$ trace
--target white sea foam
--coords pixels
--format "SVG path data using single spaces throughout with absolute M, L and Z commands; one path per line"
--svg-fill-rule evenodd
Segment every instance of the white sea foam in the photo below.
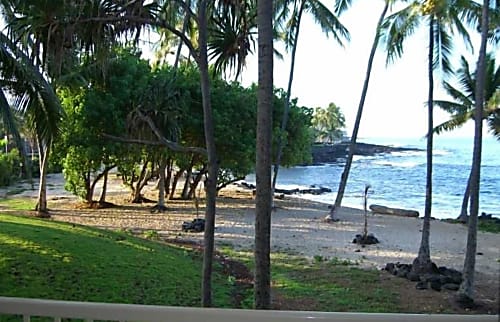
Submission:
M 425 163 L 413 161 L 407 161 L 401 162 L 393 161 L 389 161 L 385 160 L 387 161 L 374 161 L 373 164 L 381 165 L 384 166 L 393 167 L 412 168 L 423 164 Z

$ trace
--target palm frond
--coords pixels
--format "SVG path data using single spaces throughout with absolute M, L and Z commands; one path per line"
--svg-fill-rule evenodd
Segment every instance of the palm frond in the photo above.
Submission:
M 404 50 L 404 42 L 409 36 L 413 34 L 420 23 L 419 6 L 418 2 L 412 2 L 412 3 L 399 11 L 387 17 L 384 21 L 381 27 L 381 38 L 385 44 L 387 54 L 386 61 L 387 64 L 391 63 L 397 58 L 402 57 Z
M 246 57 L 254 51 L 255 45 L 256 17 L 254 8 L 247 8 L 250 10 L 241 10 L 234 8 L 229 8 L 220 12 L 216 12 L 211 20 L 210 27 L 210 36 L 208 41 L 209 59 L 215 60 L 214 65 L 216 73 L 221 73 L 226 70 L 233 72 L 238 77 L 246 63 Z
M 473 106 L 474 97 L 473 96 L 474 91 L 462 90 L 462 91 L 454 87 L 447 82 L 443 82 L 443 86 L 448 95 L 450 96 L 461 105 L 469 106 Z
M 434 126 L 433 133 L 434 133 L 438 135 L 444 132 L 449 132 L 454 130 L 462 126 L 473 117 L 473 111 L 469 111 L 469 112 L 463 114 L 459 114 L 453 115 L 450 119 L 450 120 L 444 122 L 435 127 Z
M 22 146 L 20 138 L 19 128 L 15 117 L 9 103 L 7 98 L 2 90 L 0 90 L 0 118 L 2 121 L 5 129 L 7 133 L 9 133 L 14 137 L 16 141 L 16 145 Z M 20 150 L 21 152 L 24 150 Z
M 24 115 L 33 120 L 37 125 L 33 128 L 39 137 L 49 143 L 54 136 L 58 135 L 59 131 L 59 126 L 63 113 L 62 108 L 56 95 L 52 87 L 36 67 L 31 62 L 27 55 L 17 48 L 8 37 L 0 32 L 0 60 L 4 66 L 8 66 L 8 68 L 2 69 L 2 77 L 13 80 L 11 87 L 12 92 L 15 97 L 14 104 L 15 109 Z
M 350 36 L 349 32 L 345 26 L 340 22 L 337 16 L 324 5 L 321 1 L 317 0 L 308 0 L 307 3 L 306 10 L 310 11 L 313 18 L 327 36 L 332 36 L 335 40 L 335 41 L 341 45 L 343 45 L 343 40 L 350 41 Z
M 465 105 L 465 104 L 448 101 L 440 100 L 434 100 L 433 103 L 437 106 L 441 108 L 443 110 L 451 114 L 462 114 L 466 113 L 472 109 L 474 105 Z
M 453 42 L 451 37 L 448 32 L 447 27 L 437 19 L 432 19 L 434 26 L 434 42 L 433 65 L 433 69 L 441 71 L 445 76 L 452 74 L 453 70 L 450 61 L 450 57 L 452 56 L 453 48 Z
M 347 10 L 351 6 L 352 2 L 352 0 L 336 0 L 334 6 L 334 11 L 335 15 L 339 16 L 340 15 Z

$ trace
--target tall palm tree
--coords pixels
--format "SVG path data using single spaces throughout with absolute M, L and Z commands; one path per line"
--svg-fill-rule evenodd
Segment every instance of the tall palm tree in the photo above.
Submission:
M 464 38 L 466 45 L 471 46 L 469 34 L 461 19 L 470 18 L 474 12 L 473 8 L 478 6 L 472 1 L 462 0 L 425 0 L 421 1 L 413 1 L 406 7 L 388 17 L 382 27 L 385 33 L 387 48 L 387 61 L 389 62 L 402 55 L 404 42 L 417 28 L 421 23 L 425 23 L 428 29 L 429 40 L 428 49 L 428 73 L 427 124 L 428 130 L 427 134 L 426 183 L 425 204 L 422 237 L 418 254 L 412 265 L 412 271 L 417 274 L 425 273 L 432 270 L 429 241 L 430 235 L 430 225 L 432 201 L 433 138 L 434 88 L 434 72 L 437 68 L 446 75 L 452 71 L 449 59 L 452 51 L 452 39 L 450 35 L 456 31 Z
M 270 285 L 271 281 L 270 266 L 270 243 L 272 200 L 271 177 L 271 148 L 273 92 L 273 26 L 272 21 L 273 0 L 259 0 L 258 6 L 258 95 L 257 138 L 256 173 L 256 208 L 255 231 L 255 271 L 254 304 L 256 309 L 269 309 L 271 305 L 271 292 Z
M 272 188 L 274 192 L 275 188 L 283 151 L 286 141 L 283 137 L 287 127 L 292 86 L 293 81 L 300 28 L 302 20 L 303 13 L 309 13 L 320 26 L 323 32 L 328 36 L 331 34 L 336 41 L 342 45 L 342 39 L 349 40 L 349 35 L 348 31 L 340 22 L 337 17 L 350 5 L 351 0 L 337 0 L 334 12 L 330 11 L 321 1 L 315 0 L 294 0 L 292 1 L 285 1 L 278 16 L 278 20 L 287 19 L 285 43 L 287 47 L 292 47 L 291 52 L 291 58 L 289 76 L 284 108 L 281 123 L 281 129 L 277 144 L 277 150 L 273 170 Z M 289 18 L 287 16 L 290 11 L 289 7 L 291 2 L 292 11 Z
M 21 141 L 16 125 L 12 120 L 9 105 L 3 90 L 7 89 L 14 94 L 14 109 L 20 113 L 24 120 L 29 121 L 29 127 L 36 133 L 40 155 L 40 168 L 41 174 L 40 178 L 39 195 L 36 209 L 41 217 L 47 217 L 46 190 L 45 174 L 48 162 L 48 150 L 55 137 L 59 132 L 60 121 L 63 114 L 61 105 L 52 87 L 42 74 L 37 66 L 33 65 L 27 54 L 14 44 L 11 39 L 2 32 L 0 36 L 0 63 L 3 67 L 0 71 L 2 82 L 2 90 L 0 96 L 0 106 L 4 119 L 4 123 L 10 125 L 10 132 L 15 134 L 17 143 Z M 25 150 L 20 144 L 20 152 Z
M 330 213 L 326 216 L 325 220 L 328 222 L 337 220 L 335 216 L 336 209 L 340 209 L 352 163 L 355 152 L 357 136 L 359 131 L 365 101 L 368 90 L 369 83 L 373 62 L 380 37 L 380 29 L 390 5 L 393 0 L 385 0 L 385 4 L 378 20 L 374 38 L 367 65 L 367 69 L 364 83 L 359 103 L 353 131 L 351 135 L 348 153 L 346 161 L 339 185 L 334 205 L 331 209 Z
M 474 298 L 473 293 L 475 262 L 477 247 L 477 221 L 479 209 L 479 199 L 482 143 L 483 110 L 485 98 L 485 81 L 487 45 L 489 26 L 489 20 L 490 0 L 484 0 L 481 17 L 481 42 L 476 71 L 475 109 L 474 113 L 475 127 L 474 144 L 470 182 L 471 213 L 468 223 L 468 231 L 467 242 L 463 273 L 463 281 L 460 286 L 457 297 L 458 301 L 466 306 L 472 304 Z
M 456 88 L 448 82 L 444 82 L 444 87 L 448 95 L 456 101 L 437 100 L 433 102 L 451 115 L 450 119 L 440 124 L 434 128 L 434 133 L 439 134 L 445 131 L 451 131 L 463 125 L 470 120 L 474 119 L 475 112 L 474 108 L 475 104 L 476 73 L 471 73 L 467 60 L 462 55 L 461 60 L 461 66 L 456 73 L 461 89 Z M 495 67 L 495 58 L 493 54 L 488 54 L 485 58 L 486 69 L 485 74 L 485 82 L 483 119 L 486 120 L 489 130 L 500 139 L 500 124 L 495 124 L 494 120 L 499 118 L 500 110 L 498 100 L 500 93 L 500 66 Z M 457 219 L 463 222 L 467 222 L 468 218 L 468 203 L 470 195 L 470 180 L 468 180 L 462 203 L 460 215 Z

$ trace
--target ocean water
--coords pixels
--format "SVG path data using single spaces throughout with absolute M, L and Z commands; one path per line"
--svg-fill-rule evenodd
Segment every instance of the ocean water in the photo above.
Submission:
M 422 151 L 401 152 L 365 157 L 355 156 L 352 166 L 342 205 L 359 208 L 363 205 L 362 193 L 366 184 L 371 185 L 368 204 L 379 204 L 385 206 L 418 210 L 423 217 L 425 201 L 426 165 L 425 139 L 413 139 L 390 138 L 386 139 L 359 139 L 360 142 L 422 149 Z M 433 159 L 433 189 L 432 216 L 436 218 L 455 218 L 459 215 L 462 201 L 468 178 L 472 159 L 473 138 L 435 137 Z M 303 166 L 288 168 L 280 168 L 277 185 L 280 188 L 308 187 L 313 185 L 330 188 L 333 192 L 320 195 L 301 194 L 296 197 L 333 204 L 344 165 L 344 162 L 317 166 Z M 480 192 L 480 211 L 500 217 L 500 142 L 489 136 L 483 140 Z M 250 175 L 246 177 L 247 182 L 255 183 L 255 175 Z

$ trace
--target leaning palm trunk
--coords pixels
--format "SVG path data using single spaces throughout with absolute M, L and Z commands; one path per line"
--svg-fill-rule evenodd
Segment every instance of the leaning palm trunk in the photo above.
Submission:
M 423 222 L 422 235 L 421 241 L 417 258 L 413 262 L 412 271 L 418 275 L 431 272 L 432 268 L 432 262 L 430 258 L 430 224 L 432 204 L 432 191 L 433 147 L 433 90 L 434 86 L 433 69 L 434 34 L 434 26 L 435 20 L 431 19 L 429 26 L 429 41 L 428 64 L 428 76 L 429 80 L 428 97 L 428 132 L 427 136 L 426 163 L 426 184 L 425 205 Z
M 468 221 L 468 208 L 470 196 L 470 188 L 472 172 L 469 176 L 463 198 L 462 202 L 461 211 L 459 216 L 457 220 L 463 223 L 469 222 Z
M 381 26 L 389 7 L 389 1 L 386 0 L 384 7 L 377 24 L 375 37 L 371 49 L 368 61 L 366 74 L 358 109 L 351 139 L 347 158 L 343 173 L 342 174 L 334 206 L 331 210 L 330 214 L 325 218 L 327 221 L 331 221 L 335 220 L 335 209 L 340 209 L 345 190 L 356 147 L 356 142 L 362 116 L 365 101 L 368 89 L 371 73 L 374 58 L 379 41 L 380 34 L 379 33 Z
M 159 165 L 158 196 L 158 201 L 157 208 L 158 212 L 162 212 L 166 210 L 165 201 L 165 189 L 166 171 L 168 159 L 165 157 L 161 157 L 161 159 Z
M 174 72 L 175 74 L 177 71 L 178 65 L 180 61 L 181 54 L 183 43 L 181 39 L 177 48 L 174 64 L 173 66 Z M 189 15 L 185 15 L 182 27 L 182 34 L 186 34 L 185 33 L 187 30 L 189 22 Z M 191 2 L 192 1 L 188 0 L 186 2 L 186 7 L 190 7 L 191 6 Z
M 35 209 L 38 213 L 38 216 L 43 217 L 50 217 L 48 212 L 47 201 L 47 192 L 46 179 L 48 167 L 49 144 L 42 141 L 42 139 L 38 138 L 39 161 L 40 173 L 39 190 L 37 203 Z
M 283 113 L 281 125 L 281 129 L 277 144 L 277 153 L 275 163 L 273 168 L 272 189 L 272 195 L 274 195 L 279 169 L 281 162 L 284 147 L 286 143 L 283 139 L 284 134 L 287 126 L 289 114 L 291 93 L 292 86 L 294 74 L 296 52 L 297 48 L 299 34 L 302 15 L 306 1 L 302 0 L 300 8 L 298 13 L 296 25 L 294 41 L 292 50 L 291 59 L 290 71 Z
M 470 183 L 470 215 L 468 223 L 468 231 L 466 252 L 463 273 L 463 280 L 458 292 L 458 299 L 464 304 L 471 304 L 474 298 L 473 293 L 475 262 L 477 246 L 477 223 L 479 208 L 480 175 L 482 142 L 482 117 L 484 102 L 485 74 L 485 60 L 487 43 L 489 20 L 489 0 L 484 0 L 482 13 L 481 32 L 481 44 L 476 71 L 477 71 L 475 98 L 475 130 L 473 156 Z
M 269 0 L 261 0 L 257 2 L 258 10 L 258 99 L 257 126 L 256 179 L 256 207 L 255 230 L 255 246 L 254 250 L 255 264 L 254 305 L 256 309 L 271 309 L 271 286 L 270 248 L 272 203 L 271 170 L 272 109 L 273 95 L 273 37 L 272 16 L 273 2 Z
M 208 0 L 202 0 L 199 4 L 198 18 L 199 20 L 199 66 L 201 77 L 202 104 L 203 106 L 204 124 L 205 140 L 208 157 L 208 174 L 206 182 L 206 205 L 205 220 L 204 243 L 204 248 L 202 286 L 202 306 L 207 307 L 212 306 L 211 294 L 212 268 L 214 248 L 214 232 L 216 207 L 217 179 L 218 169 L 214 130 L 214 125 L 210 94 L 210 86 L 207 51 L 207 35 L 208 31 L 207 20 L 207 12 Z

